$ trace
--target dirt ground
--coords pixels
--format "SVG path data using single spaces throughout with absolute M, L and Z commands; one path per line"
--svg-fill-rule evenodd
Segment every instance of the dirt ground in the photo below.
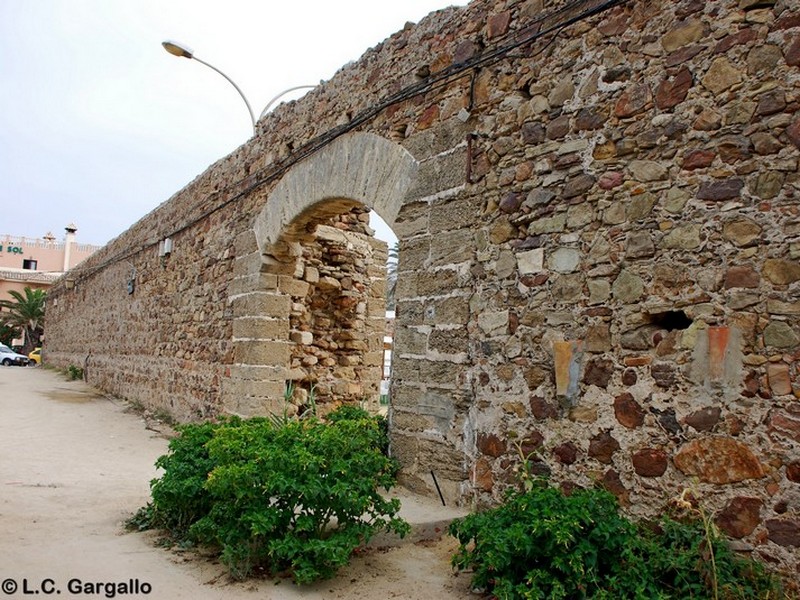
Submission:
M 167 438 L 121 400 L 103 397 L 80 381 L 68 381 L 62 375 L 44 368 L 0 367 L 0 590 L 9 598 L 59 593 L 61 598 L 84 597 L 115 597 L 190 600 L 271 598 L 276 599 L 451 599 L 478 598 L 470 590 L 468 575 L 453 575 L 448 562 L 456 544 L 449 536 L 406 542 L 365 550 L 333 579 L 300 589 L 289 581 L 260 580 L 237 582 L 230 579 L 219 562 L 159 547 L 155 533 L 126 533 L 123 522 L 149 499 L 149 482 L 156 474 L 154 460 L 167 450 Z M 425 502 L 416 506 L 417 513 L 426 511 Z M 104 584 L 117 584 L 113 590 Z

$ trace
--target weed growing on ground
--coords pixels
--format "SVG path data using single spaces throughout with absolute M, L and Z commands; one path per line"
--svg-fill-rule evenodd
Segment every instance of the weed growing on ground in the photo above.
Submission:
M 152 501 L 137 512 L 128 524 L 137 529 L 166 529 L 177 543 L 198 543 L 217 549 L 233 577 L 245 578 L 261 567 L 272 574 L 289 573 L 297 583 L 307 583 L 330 576 L 347 563 L 355 550 L 382 529 L 405 535 L 409 526 L 397 516 L 400 501 L 384 499 L 378 491 L 393 487 L 398 465 L 384 454 L 385 433 L 377 419 L 358 409 L 340 408 L 323 421 L 314 416 L 292 421 L 271 418 L 229 419 L 222 422 L 179 426 L 179 436 L 170 442 L 169 453 L 159 458 L 156 465 L 165 471 L 162 477 L 151 482 Z
M 75 365 L 69 365 L 67 368 L 67 376 L 72 380 L 82 380 L 84 376 L 84 369 Z
M 501 600 L 590 598 L 599 599 L 639 598 L 644 599 L 771 599 L 784 597 L 778 579 L 769 575 L 759 563 L 735 555 L 709 521 L 686 513 L 680 521 L 666 516 L 654 524 L 634 523 L 621 515 L 615 497 L 606 491 L 598 489 L 578 489 L 568 496 L 541 480 L 528 479 L 522 491 L 511 492 L 503 506 L 454 521 L 448 531 L 461 543 L 451 562 L 460 570 L 473 569 L 473 586 L 485 589 Z

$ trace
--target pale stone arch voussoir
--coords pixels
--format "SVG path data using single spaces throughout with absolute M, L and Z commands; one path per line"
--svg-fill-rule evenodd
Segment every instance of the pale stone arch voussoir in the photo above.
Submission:
M 327 200 L 344 200 L 360 203 L 375 211 L 392 227 L 417 172 L 418 163 L 406 149 L 397 144 L 371 133 L 353 133 L 341 137 L 293 167 L 282 179 L 270 195 L 265 206 L 255 220 L 254 231 L 261 254 L 269 254 L 269 247 L 277 242 L 288 226 L 309 209 Z

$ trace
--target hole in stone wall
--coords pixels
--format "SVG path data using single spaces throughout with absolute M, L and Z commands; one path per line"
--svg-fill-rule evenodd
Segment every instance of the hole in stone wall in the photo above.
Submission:
M 670 311 L 648 314 L 645 315 L 647 322 L 657 326 L 668 331 L 681 330 L 689 329 L 693 321 L 687 316 L 685 312 L 681 311 Z

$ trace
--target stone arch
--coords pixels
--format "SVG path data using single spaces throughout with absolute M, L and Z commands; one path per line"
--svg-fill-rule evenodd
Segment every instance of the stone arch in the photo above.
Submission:
M 359 251 L 373 252 L 363 240 L 324 225 L 331 219 L 360 206 L 376 211 L 391 227 L 407 197 L 419 165 L 407 150 L 374 134 L 355 133 L 339 138 L 313 155 L 294 166 L 278 183 L 255 220 L 253 228 L 238 240 L 239 251 L 236 266 L 236 294 L 232 295 L 234 364 L 223 398 L 226 411 L 246 415 L 281 410 L 280 401 L 287 381 L 302 379 L 297 367 L 293 368 L 299 346 L 313 343 L 309 332 L 293 328 L 297 304 L 307 301 L 309 291 L 315 293 L 322 283 L 309 278 L 303 257 L 306 247 L 323 239 L 324 244 L 344 243 L 348 248 L 361 245 Z M 364 346 L 365 362 L 375 361 L 374 348 Z M 369 308 L 370 318 L 378 320 L 377 310 Z
M 324 200 L 343 200 L 360 203 L 377 212 L 392 227 L 418 169 L 418 163 L 410 153 L 401 146 L 374 134 L 354 133 L 339 138 L 293 168 L 282 178 L 254 223 L 255 238 L 263 255 L 270 255 L 270 245 L 276 243 L 289 224 L 302 224 L 302 217 L 313 206 Z

